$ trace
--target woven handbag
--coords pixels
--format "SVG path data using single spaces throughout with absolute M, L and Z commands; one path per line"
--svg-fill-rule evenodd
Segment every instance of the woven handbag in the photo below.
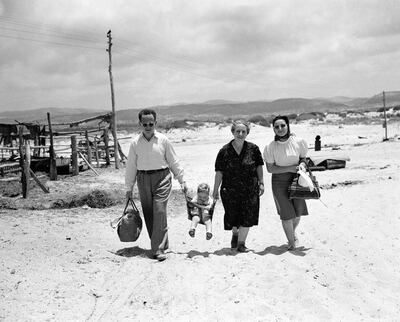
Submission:
M 143 223 L 139 211 L 136 206 L 132 199 L 128 199 L 122 216 L 112 221 L 110 224 L 113 229 L 117 228 L 117 233 L 121 242 L 132 242 L 136 241 L 139 237 L 142 229 Z M 132 209 L 128 209 L 129 203 L 132 207 Z
M 308 174 L 311 179 L 314 186 L 314 188 L 311 192 L 309 186 L 305 187 L 301 186 L 298 182 L 300 175 L 297 173 L 288 189 L 289 195 L 289 199 L 319 199 L 321 195 L 319 185 L 317 181 L 315 176 L 312 174 L 311 170 L 307 167 Z

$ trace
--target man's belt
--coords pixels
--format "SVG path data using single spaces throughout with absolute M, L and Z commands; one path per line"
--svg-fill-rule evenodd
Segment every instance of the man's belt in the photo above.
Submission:
M 163 171 L 168 170 L 168 168 L 160 168 L 162 169 L 148 170 L 137 170 L 138 173 L 151 174 L 152 174 Z

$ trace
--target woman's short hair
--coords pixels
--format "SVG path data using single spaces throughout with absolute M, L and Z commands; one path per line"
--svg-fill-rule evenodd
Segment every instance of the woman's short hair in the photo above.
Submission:
M 245 126 L 247 130 L 247 134 L 249 134 L 250 130 L 250 126 L 249 123 L 241 120 L 236 120 L 238 121 L 233 121 L 231 127 L 231 131 L 233 134 L 235 130 L 238 125 L 243 125 Z
M 141 122 L 143 114 L 144 115 L 151 115 L 149 114 L 153 115 L 154 119 L 155 122 L 156 120 L 156 112 L 154 110 L 150 109 L 142 109 L 138 114 L 139 121 Z

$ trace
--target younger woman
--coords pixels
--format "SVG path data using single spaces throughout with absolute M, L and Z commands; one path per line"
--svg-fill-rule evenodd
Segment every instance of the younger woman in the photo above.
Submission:
M 283 229 L 288 240 L 288 250 L 294 250 L 298 245 L 298 238 L 296 233 L 296 229 L 300 221 L 300 216 L 308 215 L 308 212 L 305 200 L 299 199 L 295 199 L 289 200 L 289 196 L 288 189 L 294 178 L 298 168 L 305 170 L 305 163 L 308 147 L 305 140 L 295 137 L 290 131 L 288 116 L 276 116 L 272 122 L 275 135 L 275 139 L 265 147 L 264 154 L 264 159 L 266 163 L 267 171 L 272 174 L 272 191 L 276 207 L 282 223 Z

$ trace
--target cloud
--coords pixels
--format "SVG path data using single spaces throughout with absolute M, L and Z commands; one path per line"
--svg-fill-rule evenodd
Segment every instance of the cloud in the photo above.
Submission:
M 400 75 L 400 71 L 392 68 L 389 76 L 386 70 L 398 54 L 400 46 L 400 2 L 392 0 L 383 1 L 338 0 L 276 1 L 214 0 L 194 1 L 174 0 L 124 1 L 88 0 L 84 1 L 22 0 L 18 1 L 4 0 L 0 3 L 0 24 L 3 40 L 0 44 L 0 79 L 3 99 L 0 109 L 20 101 L 20 107 L 35 107 L 59 102 L 88 106 L 109 105 L 109 96 L 107 43 L 106 32 L 111 28 L 113 39 L 113 69 L 118 106 L 153 105 L 186 101 L 197 101 L 219 98 L 245 100 L 291 96 L 331 96 L 344 94 L 356 96 L 374 94 Z M 376 78 L 372 83 L 370 74 Z

